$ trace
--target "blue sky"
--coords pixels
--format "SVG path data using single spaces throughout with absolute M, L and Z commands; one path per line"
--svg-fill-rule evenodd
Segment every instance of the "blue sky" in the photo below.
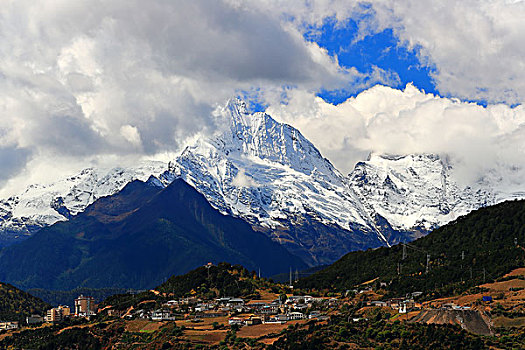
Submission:
M 340 66 L 347 69 L 354 68 L 366 76 L 371 76 L 374 70 L 378 68 L 388 73 L 394 78 L 387 81 L 377 82 L 368 77 L 363 81 L 364 85 L 358 87 L 352 82 L 348 83 L 344 88 L 335 90 L 320 89 L 317 94 L 327 102 L 337 105 L 378 83 L 395 88 L 404 88 L 408 83 L 412 83 L 415 87 L 425 92 L 439 95 L 431 75 L 437 68 L 421 64 L 418 54 L 418 48 L 410 49 L 403 45 L 390 28 L 358 39 L 359 27 L 358 20 L 348 19 L 344 23 L 338 22 L 333 18 L 327 18 L 321 26 L 309 26 L 303 35 L 307 41 L 314 42 L 322 48 L 327 50 L 328 54 L 333 57 L 337 57 Z M 239 95 L 248 102 L 251 112 L 264 111 L 268 106 L 261 103 L 258 96 L 260 90 L 254 89 L 249 91 L 240 91 Z
M 39 165 L 63 163 L 63 169 L 69 169 L 73 158 L 79 168 L 90 162 L 113 164 L 114 159 L 152 157 L 176 154 L 196 136 L 213 133 L 216 126 L 213 111 L 233 96 L 240 95 L 248 100 L 253 110 L 266 110 L 274 117 L 298 128 L 341 169 L 349 168 L 363 154 L 374 151 L 396 154 L 411 152 L 439 152 L 453 153 L 482 146 L 491 138 L 496 145 L 506 133 L 512 150 L 525 149 L 516 133 L 525 128 L 525 69 L 525 48 L 523 44 L 525 1 L 489 0 L 421 0 L 361 2 L 344 0 L 153 0 L 146 2 L 110 0 L 100 7 L 97 0 L 87 0 L 71 5 L 71 0 L 7 1 L 0 9 L 0 30 L 6 39 L 0 42 L 0 157 L 0 189 L 15 176 L 26 182 L 29 170 L 36 178 L 45 172 L 37 170 Z M 346 108 L 342 102 L 365 91 L 367 115 Z M 450 137 L 458 137 L 456 141 L 440 136 L 431 145 L 425 132 L 434 130 L 436 125 L 447 125 Z M 493 147 L 496 160 L 510 152 Z M 369 34 L 356 40 L 360 28 Z M 475 101 L 487 108 L 457 101 Z M 484 148 L 479 158 L 485 162 L 487 152 Z M 464 146 L 465 134 L 474 138 Z M 412 128 L 400 134 L 399 129 L 408 125 Z M 440 119 L 431 125 L 427 123 L 432 117 Z M 411 82 L 417 89 L 404 89 Z M 389 134 L 397 137 L 386 143 Z M 463 158 L 474 158 L 469 154 L 462 154 Z M 453 116 L 451 106 L 458 109 Z
M 374 66 L 394 74 L 400 79 L 396 82 L 392 82 L 385 84 L 395 88 L 403 88 L 408 83 L 412 83 L 419 89 L 429 93 L 438 94 L 430 73 L 436 68 L 427 66 L 421 64 L 417 54 L 417 49 L 410 50 L 403 46 L 393 33 L 392 29 L 386 29 L 380 32 L 369 35 L 360 40 L 356 40 L 359 31 L 358 24 L 355 20 L 351 19 L 344 23 L 336 22 L 333 18 L 328 20 L 320 27 L 314 27 L 305 34 L 306 39 L 315 42 L 321 47 L 327 50 L 331 56 L 337 56 L 340 65 L 345 68 L 355 67 L 359 72 L 367 74 L 372 73 Z M 330 103 L 338 104 L 344 101 L 349 97 L 359 94 L 364 88 L 357 90 L 352 85 L 347 88 L 339 91 L 321 91 L 318 95 Z

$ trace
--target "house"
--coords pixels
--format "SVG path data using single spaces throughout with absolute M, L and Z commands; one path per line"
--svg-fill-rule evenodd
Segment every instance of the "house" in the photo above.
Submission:
M 202 304 L 197 304 L 194 309 L 195 312 L 201 312 L 209 310 L 210 308 L 209 304 L 201 303 Z
M 276 320 L 281 322 L 285 323 L 289 320 L 288 315 L 283 314 L 279 314 L 275 316 Z
M 269 304 L 271 305 L 266 305 L 258 310 L 258 313 L 266 315 L 274 315 L 278 313 L 279 312 L 279 308 L 278 305 Z
M 186 297 L 179 301 L 179 304 L 189 305 L 193 305 L 197 303 L 198 302 L 197 298 L 193 297 Z
M 169 310 L 159 309 L 154 311 L 153 311 L 151 315 L 151 320 L 156 321 L 162 321 L 175 320 L 175 318 L 171 313 Z
M 268 303 L 264 301 L 254 300 L 253 301 L 249 301 L 245 306 L 245 308 L 254 312 L 256 312 L 266 306 L 268 306 Z
M 414 300 L 403 300 L 405 301 L 401 301 L 398 306 L 398 312 L 401 313 L 406 313 L 413 310 L 415 308 L 415 304 Z
M 368 304 L 370 304 L 370 306 L 381 307 L 385 307 L 387 306 L 387 302 L 381 301 L 372 301 Z
M 286 323 L 288 318 L 287 317 L 286 315 L 281 314 L 279 315 L 275 315 L 265 316 L 264 319 L 263 323 L 268 324 L 282 324 Z
M 320 316 L 321 315 L 320 311 L 312 311 L 311 313 L 310 311 L 309 318 L 310 319 L 314 319 Z
M 299 311 L 306 311 L 308 309 L 308 305 L 306 304 L 297 304 L 293 306 L 293 309 Z
M 228 315 L 228 313 L 226 312 L 217 311 L 213 310 L 208 310 L 210 311 L 206 311 L 198 315 L 203 318 L 208 318 L 223 317 Z
M 178 304 L 179 306 L 179 301 L 177 300 L 170 300 L 166 302 L 166 306 L 173 307 L 177 306 Z
M 300 312 L 291 312 L 287 314 L 287 315 L 288 320 L 300 320 L 305 318 L 304 314 Z
M 45 318 L 39 315 L 32 315 L 27 317 L 26 318 L 26 322 L 28 325 L 35 324 L 43 323 Z
M 222 297 L 224 298 L 220 298 L 216 299 L 217 304 L 222 305 L 227 305 L 228 301 L 233 298 L 229 297 Z
M 0 330 L 10 330 L 17 329 L 18 327 L 18 322 L 16 321 L 10 321 L 6 322 L 0 322 Z
M 143 309 L 138 309 L 133 311 L 133 315 L 127 315 L 126 317 L 128 318 L 137 317 L 141 319 L 144 319 L 149 318 L 149 313 Z
M 230 326 L 235 325 L 240 325 L 240 326 L 244 325 L 244 319 L 239 317 L 233 317 L 229 319 L 228 322 Z
M 244 300 L 240 298 L 233 298 L 228 300 L 227 305 L 231 307 L 239 306 L 243 306 L 244 304 Z
M 244 309 L 244 300 L 239 298 L 232 298 L 227 302 L 226 306 L 229 307 L 233 310 L 238 312 L 242 312 Z
M 387 304 L 386 306 L 390 307 L 393 309 L 398 309 L 400 305 L 405 299 L 406 298 L 391 298 L 385 303 Z
M 80 295 L 77 299 L 76 297 L 74 304 L 75 304 L 75 316 L 80 317 L 88 317 L 96 314 L 95 309 L 96 311 L 96 306 L 95 301 L 93 297 Z
M 246 320 L 245 321 L 246 325 L 250 326 L 253 325 L 261 324 L 262 322 L 262 318 L 257 316 L 253 316 L 253 315 Z
M 351 296 L 357 294 L 358 292 L 358 290 L 357 289 L 353 289 L 351 290 L 346 290 L 345 295 L 345 297 Z
M 53 323 L 62 322 L 65 318 L 70 316 L 70 310 L 69 306 L 59 306 L 51 309 L 46 312 L 45 321 Z

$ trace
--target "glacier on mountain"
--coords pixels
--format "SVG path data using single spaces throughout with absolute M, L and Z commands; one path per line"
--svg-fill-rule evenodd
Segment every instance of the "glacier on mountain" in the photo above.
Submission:
M 158 175 L 167 168 L 164 162 L 151 161 L 143 162 L 132 168 L 123 168 L 103 169 L 87 168 L 76 174 L 49 184 L 37 184 L 28 186 L 24 192 L 0 201 L 0 246 L 26 237 L 44 227 L 59 221 L 67 220 L 72 216 L 82 211 L 90 204 L 101 197 L 111 195 L 119 191 L 128 183 L 137 179 L 145 181 L 152 175 Z
M 491 171 L 483 178 L 468 184 L 462 184 L 453 162 L 448 157 L 431 154 L 393 155 L 371 154 L 368 160 L 357 163 L 351 174 L 343 175 L 296 129 L 291 126 L 277 122 L 269 115 L 261 112 L 250 114 L 242 100 L 233 99 L 213 113 L 218 129 L 214 135 L 198 139 L 188 146 L 166 167 L 165 163 L 147 163 L 132 169 L 117 168 L 108 172 L 88 169 L 77 175 L 50 185 L 32 185 L 22 194 L 0 202 L 0 231 L 5 236 L 11 234 L 29 234 L 42 227 L 70 217 L 83 210 L 97 198 L 117 192 L 128 182 L 135 179 L 144 180 L 154 174 L 165 187 L 176 178 L 181 178 L 206 197 L 213 207 L 225 214 L 242 218 L 258 230 L 264 232 L 311 265 L 331 263 L 350 250 L 373 248 L 412 240 L 475 209 L 513 198 L 524 198 L 525 194 L 512 185 L 502 188 L 498 170 Z

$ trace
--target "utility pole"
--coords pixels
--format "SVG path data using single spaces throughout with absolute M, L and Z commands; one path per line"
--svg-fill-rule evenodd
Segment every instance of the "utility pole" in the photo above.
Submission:
M 484 267 L 483 269 L 483 283 L 485 283 L 486 276 L 486 272 Z
M 295 281 L 297 282 L 299 279 L 299 273 L 297 268 L 296 267 L 295 276 Z
M 406 245 L 407 244 L 403 243 L 402 258 L 402 260 L 405 260 L 406 258 Z
M 260 267 L 258 273 L 258 277 L 260 280 L 261 276 Z
M 212 263 L 210 261 L 207 265 L 205 265 L 206 270 L 207 268 L 208 282 L 209 284 L 210 282 L 210 268 L 212 267 Z
M 401 263 L 398 262 L 397 274 L 400 275 L 401 271 Z
M 290 284 L 288 285 L 292 286 L 292 268 L 290 265 L 290 274 L 289 276 Z
M 472 281 L 472 265 L 470 268 L 470 278 Z
M 462 259 L 461 266 L 461 273 L 463 273 L 463 263 L 465 255 L 463 250 L 462 252 L 461 255 L 461 261 Z
M 427 259 L 426 268 L 426 272 L 428 275 L 429 270 L 430 254 L 427 254 Z

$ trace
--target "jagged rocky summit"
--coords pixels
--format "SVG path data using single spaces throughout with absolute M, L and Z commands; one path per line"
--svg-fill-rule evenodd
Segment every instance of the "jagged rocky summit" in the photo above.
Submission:
M 446 157 L 430 154 L 419 154 L 400 156 L 373 154 L 367 160 L 358 163 L 348 177 L 342 174 L 295 128 L 275 121 L 271 116 L 261 112 L 250 114 L 241 100 L 233 99 L 214 113 L 219 129 L 213 136 L 199 139 L 189 146 L 170 164 L 154 163 L 135 169 L 118 169 L 104 175 L 77 177 L 84 180 L 65 180 L 49 186 L 36 186 L 37 191 L 30 188 L 20 196 L 0 202 L 0 229 L 4 235 L 27 234 L 54 221 L 64 220 L 81 211 L 96 198 L 115 193 L 131 180 L 138 179 L 144 180 L 154 174 L 164 187 L 179 177 L 203 194 L 212 206 L 224 214 L 242 218 L 255 229 L 263 232 L 311 265 L 331 263 L 349 251 L 396 244 L 401 241 L 410 241 L 472 210 L 512 198 L 522 198 L 524 194 L 516 190 L 499 191 L 495 180 L 491 181 L 489 177 L 469 184 L 460 182 L 453 163 Z M 29 214 L 20 208 L 32 208 Z

